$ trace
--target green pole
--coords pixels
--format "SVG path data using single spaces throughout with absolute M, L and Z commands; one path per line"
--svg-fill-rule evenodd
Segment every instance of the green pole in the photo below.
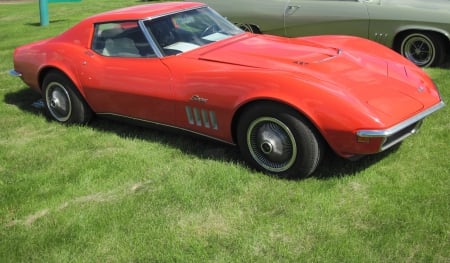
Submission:
M 40 25 L 43 26 L 47 26 L 49 23 L 48 3 L 48 0 L 39 0 L 40 19 Z

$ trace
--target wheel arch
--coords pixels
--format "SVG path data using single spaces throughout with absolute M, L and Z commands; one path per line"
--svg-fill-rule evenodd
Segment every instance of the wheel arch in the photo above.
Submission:
M 40 69 L 38 76 L 39 89 L 42 91 L 43 87 L 43 83 L 45 78 L 47 74 L 53 71 L 64 75 L 69 79 L 70 79 L 75 86 L 78 92 L 85 98 L 84 94 L 82 90 L 79 82 L 75 75 L 70 73 L 70 71 L 66 69 L 63 69 L 59 67 L 51 65 L 48 65 Z
M 396 32 L 395 37 L 394 35 L 392 46 L 394 50 L 399 51 L 400 49 L 401 42 L 407 35 L 415 33 L 431 33 L 435 34 L 441 38 L 446 45 L 446 48 L 450 48 L 450 32 L 437 28 L 425 27 L 414 27 L 408 28 L 410 27 L 406 28 L 403 28 Z
M 316 134 L 320 136 L 321 140 L 328 145 L 328 143 L 325 139 L 322 133 L 315 122 L 314 122 L 310 116 L 304 112 L 286 102 L 281 101 L 274 99 L 258 99 L 249 101 L 241 105 L 235 112 L 232 119 L 231 126 L 231 131 L 233 142 L 237 143 L 237 127 L 240 119 L 242 115 L 248 108 L 253 107 L 258 104 L 276 104 L 291 110 L 297 113 L 299 117 L 306 121 L 311 128 L 313 129 Z
M 84 101 L 88 106 L 91 110 L 92 109 L 91 105 L 88 102 L 84 93 L 82 89 L 80 89 L 80 85 L 77 81 L 77 79 L 73 74 L 69 74 L 67 70 L 64 70 L 58 67 L 49 65 L 44 67 L 39 71 L 38 78 L 39 89 L 43 92 L 43 85 L 45 77 L 51 72 L 56 72 L 60 74 L 62 74 L 70 80 L 74 85 L 76 90 L 75 91 Z

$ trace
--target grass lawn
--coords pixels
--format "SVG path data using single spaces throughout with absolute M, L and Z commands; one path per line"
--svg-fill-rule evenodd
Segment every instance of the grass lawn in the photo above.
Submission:
M 350 162 L 329 154 L 313 177 L 303 180 L 283 180 L 252 171 L 241 160 L 236 148 L 202 139 L 131 126 L 98 118 L 86 126 L 66 126 L 47 120 L 39 109 L 31 106 L 40 96 L 29 90 L 20 80 L 7 75 L 12 66 L 12 52 L 16 46 L 58 34 L 83 18 L 95 13 L 119 7 L 142 3 L 135 0 L 83 0 L 78 3 L 50 3 L 50 26 L 39 27 L 38 1 L 0 4 L 0 262 L 317 262 L 450 262 L 450 110 L 448 106 L 428 118 L 417 135 L 409 138 L 400 146 L 385 153 Z M 445 102 L 450 99 L 450 69 L 426 69 L 441 90 Z

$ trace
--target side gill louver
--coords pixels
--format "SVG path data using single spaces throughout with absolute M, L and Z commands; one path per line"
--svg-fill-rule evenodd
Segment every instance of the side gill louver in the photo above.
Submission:
M 201 109 L 194 107 L 186 106 L 185 108 L 188 122 L 189 124 L 207 128 L 210 129 L 218 130 L 218 125 L 215 112 L 213 111 L 209 111 L 205 109 Z

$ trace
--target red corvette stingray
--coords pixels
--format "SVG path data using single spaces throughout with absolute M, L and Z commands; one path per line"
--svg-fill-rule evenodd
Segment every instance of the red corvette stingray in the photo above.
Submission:
M 87 123 L 93 115 L 106 115 L 175 128 L 238 145 L 244 158 L 257 169 L 277 175 L 300 177 L 310 175 L 319 164 L 326 144 L 339 155 L 348 158 L 380 152 L 396 144 L 417 131 L 423 119 L 444 106 L 436 87 L 423 71 L 390 49 L 365 39 L 343 36 L 321 36 L 288 39 L 281 37 L 245 33 L 204 4 L 187 2 L 171 2 L 136 6 L 112 11 L 90 17 L 58 36 L 17 48 L 14 53 L 14 69 L 11 74 L 21 77 L 26 84 L 42 94 L 49 116 L 62 123 Z

